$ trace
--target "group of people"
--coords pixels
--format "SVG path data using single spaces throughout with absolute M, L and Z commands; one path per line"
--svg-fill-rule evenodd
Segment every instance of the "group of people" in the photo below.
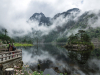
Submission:
M 12 45 L 9 43 L 8 51 L 15 51 L 16 49 L 16 48 L 13 44 L 12 42 Z

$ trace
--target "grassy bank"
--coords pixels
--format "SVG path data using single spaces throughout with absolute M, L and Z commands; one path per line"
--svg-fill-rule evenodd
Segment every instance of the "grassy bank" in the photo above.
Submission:
M 14 43 L 14 46 L 18 47 L 19 46 L 33 46 L 33 44 L 21 43 Z

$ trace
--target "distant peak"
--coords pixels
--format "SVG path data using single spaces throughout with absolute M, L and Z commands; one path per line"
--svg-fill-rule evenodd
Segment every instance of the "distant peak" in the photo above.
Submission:
M 79 10 L 79 8 L 71 8 L 74 10 Z
M 77 8 L 73 8 L 71 9 L 70 9 L 64 12 L 56 14 L 54 17 L 54 19 L 55 19 L 60 16 L 63 15 L 66 17 L 68 15 L 74 12 L 79 13 L 81 11 Z
M 44 15 L 42 12 L 39 14 Z
M 43 16 L 45 15 L 41 12 L 42 13 L 34 13 L 33 16 L 39 15 Z
M 70 9 L 66 12 L 78 11 L 80 10 L 77 8 L 73 8 L 71 9 Z

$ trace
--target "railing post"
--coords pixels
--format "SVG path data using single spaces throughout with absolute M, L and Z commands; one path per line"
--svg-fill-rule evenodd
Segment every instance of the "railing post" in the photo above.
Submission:
M 12 57 L 13 59 L 13 54 Z
M 10 57 L 9 55 L 9 60 L 10 58 Z M 10 55 L 10 53 L 8 54 Z
M 17 56 L 18 58 L 18 53 Z
M 3 55 L 2 53 L 2 57 L 1 61 L 3 61 Z
M 5 54 L 6 58 L 5 56 L 5 60 L 7 60 L 7 54 Z
M 22 56 L 22 48 L 21 50 L 21 58 Z
M 11 54 L 13 59 L 13 52 Z

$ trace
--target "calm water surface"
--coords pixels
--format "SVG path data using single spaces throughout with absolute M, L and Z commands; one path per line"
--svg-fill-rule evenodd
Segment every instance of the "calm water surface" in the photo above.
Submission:
M 75 75 L 73 74 L 78 75 L 100 75 L 100 51 L 99 49 L 91 50 L 93 51 L 89 50 L 81 52 L 71 51 L 68 49 L 66 49 L 56 45 L 44 44 L 42 45 L 38 45 L 38 48 L 37 46 L 31 47 L 21 47 L 22 51 L 22 59 L 24 63 L 24 64 L 28 64 L 31 70 L 36 71 L 34 70 L 39 70 L 39 69 L 40 68 L 41 72 L 42 71 L 44 71 L 44 75 L 48 74 L 53 75 L 59 75 L 60 72 L 65 73 L 65 72 L 69 75 Z M 39 64 L 40 66 L 39 68 L 38 65 Z

